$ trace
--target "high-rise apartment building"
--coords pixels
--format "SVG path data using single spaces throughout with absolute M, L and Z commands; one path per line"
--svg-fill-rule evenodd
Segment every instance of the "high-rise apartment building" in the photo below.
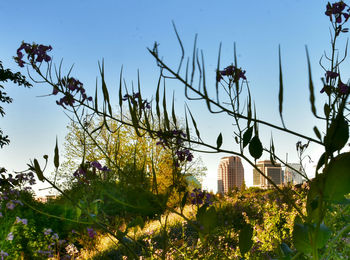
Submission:
M 301 165 L 297 163 L 289 163 L 287 164 L 291 167 L 285 167 L 284 179 L 284 183 L 286 184 L 290 184 L 294 185 L 303 183 L 304 179 L 297 171 L 302 172 L 303 172 L 303 169 Z
M 221 158 L 218 169 L 218 192 L 221 193 L 226 193 L 236 187 L 240 190 L 244 182 L 244 170 L 243 165 L 241 161 L 241 158 L 237 156 L 231 156 L 229 157 L 225 157 Z
M 280 164 L 276 162 L 274 166 L 269 160 L 265 160 L 263 161 L 259 161 L 256 165 L 263 173 L 264 175 L 269 177 L 274 183 L 278 185 L 282 184 L 282 169 Z M 253 169 L 253 186 L 256 186 L 262 188 L 268 188 L 272 186 L 265 177 L 260 174 L 256 169 Z

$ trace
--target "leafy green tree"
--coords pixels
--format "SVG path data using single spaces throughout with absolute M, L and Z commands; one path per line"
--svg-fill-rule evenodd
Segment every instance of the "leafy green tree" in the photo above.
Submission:
M 65 159 L 60 168 L 57 178 L 65 187 L 69 187 L 75 180 L 73 173 L 84 160 L 91 162 L 96 161 L 102 161 L 111 171 L 100 177 L 114 180 L 129 185 L 141 187 L 155 191 L 155 184 L 157 187 L 157 191 L 164 194 L 169 186 L 174 185 L 172 174 L 173 170 L 173 155 L 171 149 L 161 145 L 157 144 L 157 140 L 145 135 L 141 136 L 137 135 L 132 126 L 122 125 L 118 125 L 112 121 L 108 121 L 109 128 L 115 130 L 111 132 L 103 126 L 103 120 L 90 120 L 88 128 L 84 130 L 77 122 L 73 122 L 67 127 L 69 131 L 66 136 L 64 145 L 65 151 Z M 200 179 L 204 176 L 206 169 L 199 157 L 195 161 L 186 163 L 182 173 L 185 177 L 190 176 Z

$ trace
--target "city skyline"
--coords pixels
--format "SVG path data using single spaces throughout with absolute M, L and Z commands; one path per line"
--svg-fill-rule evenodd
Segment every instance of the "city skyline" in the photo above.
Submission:
M 218 165 L 217 176 L 217 193 L 226 193 L 235 188 L 241 189 L 243 184 L 246 186 L 245 180 L 247 171 L 246 171 L 239 156 L 227 156 L 221 158 Z M 289 163 L 283 166 L 279 163 L 274 164 L 269 160 L 262 160 L 257 162 L 256 166 L 277 185 L 295 185 L 303 183 L 306 180 L 297 172 L 301 172 L 305 174 L 304 170 L 300 163 Z M 260 174 L 254 167 L 247 175 L 252 175 L 253 179 L 253 184 L 249 187 L 259 187 L 264 189 L 273 187 L 272 186 L 265 177 Z

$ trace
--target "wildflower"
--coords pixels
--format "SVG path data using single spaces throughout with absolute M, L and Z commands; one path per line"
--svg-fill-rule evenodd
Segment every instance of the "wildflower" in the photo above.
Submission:
M 53 229 L 48 228 L 50 229 L 46 229 L 46 227 L 43 232 L 45 236 L 46 235 L 47 235 L 51 234 L 52 230 Z
M 195 205 L 199 205 L 203 204 L 203 203 L 208 205 L 212 205 L 213 203 L 212 199 L 213 199 L 211 194 L 210 194 L 205 191 L 200 190 L 202 189 L 194 189 L 190 196 L 193 198 L 191 201 L 192 204 Z
M 15 208 L 15 204 L 11 201 L 7 203 L 6 206 L 8 209 L 13 210 Z
M 15 224 L 20 223 L 24 224 L 22 225 L 27 225 L 28 223 L 27 219 L 22 219 L 18 217 L 16 217 L 16 219 Z
M 245 80 L 247 79 L 245 75 L 246 71 L 243 70 L 232 65 L 229 66 L 225 68 L 225 69 L 221 71 L 217 71 L 216 80 L 219 82 L 223 77 L 221 76 L 228 76 L 232 77 L 234 81 L 237 81 L 241 79 Z
M 94 238 L 97 234 L 96 231 L 93 230 L 93 228 L 87 228 L 88 235 L 90 238 Z
M 66 251 L 69 255 L 73 255 L 78 253 L 79 252 L 75 245 L 74 244 L 70 244 L 65 247 Z
M 105 171 L 110 171 L 106 166 L 102 167 L 102 166 L 98 161 L 94 161 L 90 163 L 91 166 L 98 169 L 98 170 Z
M 7 235 L 6 240 L 11 241 L 13 240 L 14 236 L 12 232 L 11 232 Z
M 332 4 L 332 5 L 328 2 L 327 6 L 326 7 L 326 13 L 325 11 L 326 16 L 329 16 L 331 22 L 332 21 L 333 21 L 332 15 L 333 17 L 333 14 L 336 20 L 336 23 L 342 23 L 342 16 L 343 16 L 345 20 L 344 23 L 349 19 L 349 14 L 350 8 L 347 9 L 346 12 L 343 12 L 344 10 L 348 5 L 343 2 L 344 1 L 341 1 L 337 2 Z
M 58 240 L 59 238 L 58 234 L 56 233 L 55 232 L 52 236 L 53 241 L 54 240 Z
M 0 253 L 1 260 L 2 260 L 6 257 L 8 257 L 8 253 L 4 252 L 2 249 Z
M 24 42 L 23 41 L 21 45 L 17 50 L 17 57 L 15 57 L 15 61 L 17 62 L 20 67 L 24 67 L 25 61 L 24 63 L 23 58 L 24 56 L 22 52 L 24 49 L 24 51 L 27 55 L 27 57 L 31 64 L 33 64 L 33 65 L 37 62 L 44 62 L 42 61 L 48 62 L 52 59 L 51 58 L 47 53 L 47 52 L 52 50 L 52 49 L 51 45 L 47 46 L 40 44 L 40 45 L 33 43 L 34 44 L 29 44 Z
M 338 77 L 340 75 L 336 72 L 330 71 L 326 71 L 326 81 L 329 82 L 329 79 L 334 79 Z
M 341 94 L 347 94 L 349 91 L 349 86 L 346 84 L 345 84 L 339 80 L 338 85 L 338 89 Z

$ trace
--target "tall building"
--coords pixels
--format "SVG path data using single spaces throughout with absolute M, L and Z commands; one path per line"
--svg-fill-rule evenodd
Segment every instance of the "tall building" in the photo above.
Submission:
M 302 166 L 300 164 L 296 163 L 289 163 L 287 164 L 291 167 L 285 167 L 284 179 L 284 183 L 286 184 L 290 184 L 294 185 L 303 183 L 304 179 L 297 171 L 302 172 L 303 170 Z
M 258 169 L 263 172 L 264 175 L 269 177 L 275 184 L 280 185 L 282 184 L 282 169 L 280 164 L 276 162 L 274 166 L 269 160 L 265 160 L 263 161 L 259 161 L 256 165 Z M 253 186 L 256 186 L 262 188 L 268 188 L 272 186 L 265 177 L 260 174 L 256 169 L 253 169 Z
M 221 158 L 218 169 L 218 192 L 221 193 L 226 193 L 236 187 L 240 190 L 244 182 L 244 170 L 243 165 L 241 161 L 241 158 L 237 156 L 231 156 L 229 157 L 225 157 Z

